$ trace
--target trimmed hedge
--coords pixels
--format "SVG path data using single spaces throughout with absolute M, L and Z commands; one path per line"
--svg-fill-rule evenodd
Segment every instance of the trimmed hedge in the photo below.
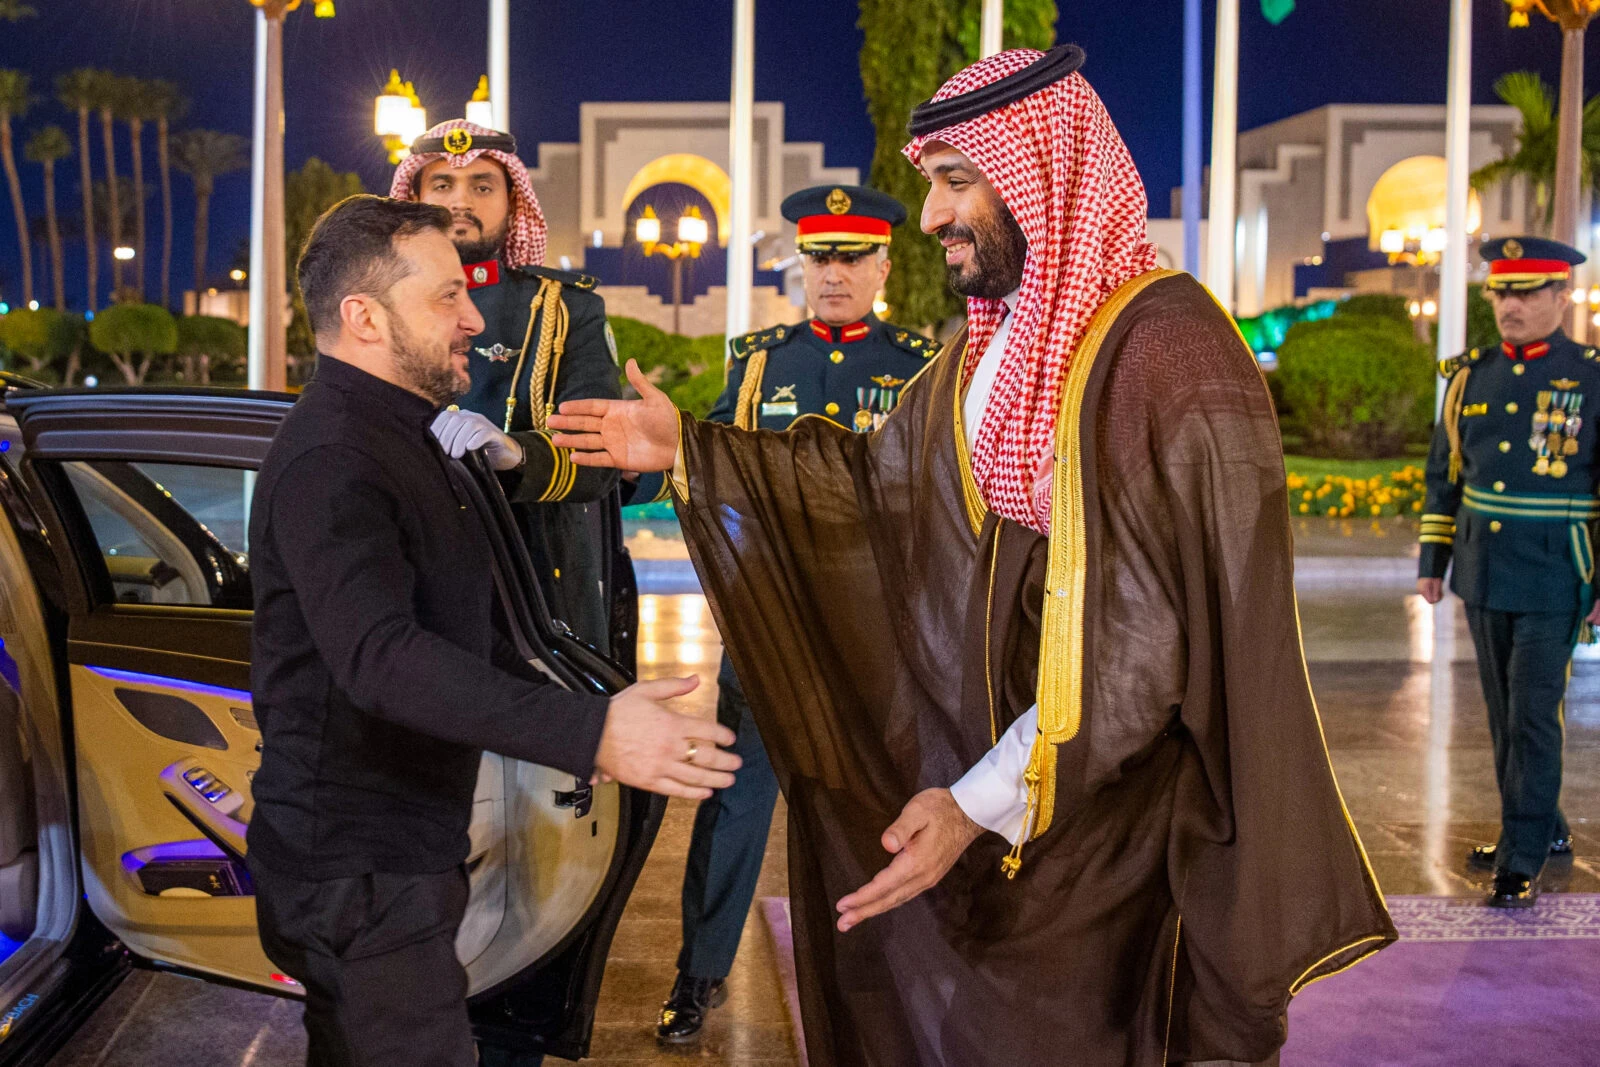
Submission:
M 1403 456 L 1408 437 L 1426 433 L 1431 419 L 1434 363 L 1429 346 L 1417 341 L 1408 318 L 1397 320 L 1385 314 L 1337 314 L 1324 321 L 1299 323 L 1291 329 L 1279 351 L 1279 365 L 1275 374 L 1286 405 L 1293 410 L 1305 440 L 1304 451 L 1311 455 L 1353 459 Z

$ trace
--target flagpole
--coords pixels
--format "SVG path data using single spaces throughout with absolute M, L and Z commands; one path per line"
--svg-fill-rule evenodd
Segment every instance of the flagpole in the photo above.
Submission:
M 980 40 L 980 58 L 987 58 L 1003 50 L 1003 16 L 1004 0 L 983 0 Z
M 752 232 L 754 0 L 734 0 L 732 83 L 730 110 L 730 141 L 731 217 L 728 222 L 726 281 L 726 336 L 731 339 L 749 332 L 753 278 L 751 239 Z
M 256 10 L 252 168 L 249 324 L 247 336 L 247 382 L 251 390 L 285 390 L 286 386 L 286 326 L 283 313 L 287 294 L 283 170 L 284 136 L 282 50 L 283 3 L 278 0 Z
M 1212 130 L 1208 248 L 1205 281 L 1220 304 L 1231 313 L 1234 308 L 1235 245 L 1239 31 L 1240 18 L 1239 0 L 1218 0 Z
M 1181 210 L 1184 270 L 1194 276 L 1200 277 L 1201 250 L 1200 243 L 1201 197 L 1203 183 L 1201 106 L 1202 96 L 1202 27 L 1201 0 L 1185 0 L 1184 25 L 1182 168 Z
M 1437 355 L 1441 360 L 1454 355 L 1466 348 L 1467 295 L 1470 235 L 1468 229 L 1470 125 L 1471 121 L 1471 0 L 1451 0 L 1446 131 L 1446 243 L 1441 258 Z M 1437 383 L 1436 406 L 1442 405 L 1445 385 L 1442 379 Z
M 509 58 L 510 0 L 489 0 L 489 30 L 488 69 L 490 100 L 494 118 L 495 129 L 504 132 L 510 132 L 509 106 Z

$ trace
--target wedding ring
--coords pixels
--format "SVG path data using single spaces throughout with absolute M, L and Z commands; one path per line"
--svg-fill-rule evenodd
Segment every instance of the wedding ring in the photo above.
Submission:
M 683 758 L 683 762 L 692 763 L 699 750 L 698 742 L 692 739 L 688 744 L 686 753 Z

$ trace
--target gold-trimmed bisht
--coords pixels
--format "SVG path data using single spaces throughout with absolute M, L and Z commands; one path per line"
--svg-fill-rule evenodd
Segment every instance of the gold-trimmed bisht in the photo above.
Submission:
M 1095 313 L 1069 364 L 1055 427 L 1055 457 L 1044 608 L 1041 629 L 1038 697 L 1038 728 L 1024 777 L 1028 801 L 1019 838 L 1002 862 L 1002 871 L 1012 879 L 1020 868 L 1023 844 L 1047 831 L 1054 817 L 1056 786 L 1056 747 L 1075 738 L 1081 725 L 1084 663 L 1084 605 L 1087 571 L 1087 534 L 1083 484 L 1082 407 L 1091 371 L 1105 339 L 1128 304 L 1152 283 L 1182 273 L 1158 268 L 1125 282 Z

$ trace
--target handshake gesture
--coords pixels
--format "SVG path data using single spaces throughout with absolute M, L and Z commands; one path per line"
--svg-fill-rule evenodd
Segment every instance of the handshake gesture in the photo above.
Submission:
M 668 397 L 647 380 L 635 360 L 629 359 L 626 368 L 628 380 L 641 396 L 638 400 L 583 399 L 564 402 L 547 421 L 555 446 L 572 450 L 572 462 L 579 466 L 611 467 L 628 471 L 649 472 L 670 470 L 674 465 L 679 441 L 679 412 Z
M 725 726 L 672 711 L 662 702 L 692 692 L 699 685 L 698 677 L 658 679 L 634 684 L 612 698 L 595 759 L 596 772 L 593 781 L 614 781 L 671 797 L 703 801 L 715 790 L 732 786 L 741 758 L 716 746 L 733 745 L 736 735 Z

